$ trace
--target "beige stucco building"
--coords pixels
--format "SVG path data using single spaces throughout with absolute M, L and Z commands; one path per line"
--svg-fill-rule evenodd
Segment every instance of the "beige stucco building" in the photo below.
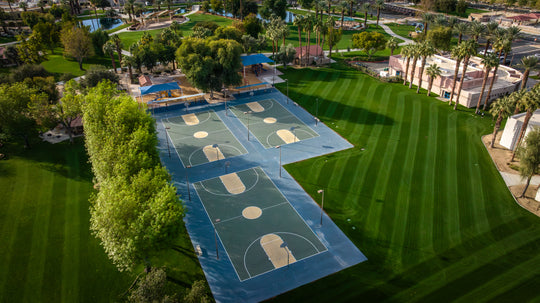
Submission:
M 434 55 L 426 60 L 426 64 L 422 80 L 422 88 L 427 89 L 428 85 L 428 76 L 425 69 L 430 65 L 437 64 L 443 73 L 433 81 L 432 92 L 445 99 L 449 99 L 452 88 L 456 60 L 438 55 Z M 470 60 L 464 80 L 459 103 L 460 104 L 467 107 L 475 107 L 479 99 L 484 75 L 483 66 L 481 63 L 481 58 L 474 57 Z M 495 80 L 490 97 L 489 103 L 500 97 L 515 91 L 521 84 L 522 73 L 512 68 L 500 64 Z M 406 60 L 399 55 L 390 56 L 389 65 L 389 76 L 403 76 L 406 68 Z M 454 102 L 456 99 L 457 93 L 462 76 L 463 63 L 459 67 L 458 80 L 455 89 Z M 418 85 L 421 60 L 417 60 L 416 69 L 413 84 Z M 485 99 L 493 74 L 494 73 L 490 73 L 483 97 L 482 104 Z M 408 78 L 410 78 L 413 63 L 411 59 L 409 70 Z

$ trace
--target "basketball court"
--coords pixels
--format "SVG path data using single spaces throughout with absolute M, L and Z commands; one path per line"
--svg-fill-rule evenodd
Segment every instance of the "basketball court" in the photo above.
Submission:
M 199 165 L 245 154 L 247 151 L 213 110 L 194 113 L 187 113 L 179 116 L 161 119 L 167 133 L 169 139 L 185 167 Z
M 265 148 L 271 148 L 285 144 L 293 143 L 313 138 L 319 136 L 316 132 L 276 101 L 272 99 L 265 99 L 267 100 L 249 102 L 247 103 L 230 107 L 231 110 L 241 121 Z
M 291 264 L 318 254 L 327 250 L 324 245 L 274 184 L 260 166 L 250 169 L 221 176 L 193 184 L 210 219 L 232 263 L 239 280 L 243 281 Z

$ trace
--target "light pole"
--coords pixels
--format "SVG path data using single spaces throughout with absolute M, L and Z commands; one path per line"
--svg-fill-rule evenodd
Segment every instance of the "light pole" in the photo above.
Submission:
M 217 232 L 216 225 L 214 225 L 215 239 L 216 255 L 216 259 L 220 260 L 219 259 L 218 242 L 217 239 Z M 215 220 L 215 222 L 216 224 L 220 222 L 220 219 L 219 218 Z
M 319 104 L 319 100 L 320 99 L 316 98 L 316 117 L 318 117 L 318 110 Z
M 280 246 L 282 249 L 283 247 L 287 255 L 287 268 L 289 268 L 289 252 L 288 250 L 287 243 L 284 241 Z
M 281 154 L 281 145 L 274 147 L 278 149 L 279 149 L 279 175 L 280 179 L 282 177 L 281 172 L 282 161 Z
M 286 102 L 288 105 L 289 97 L 289 92 L 288 83 L 288 79 L 285 79 L 287 86 L 287 102 Z
M 186 165 L 186 179 L 187 185 L 188 195 L 189 201 L 191 201 L 190 190 L 189 184 L 188 171 L 191 167 L 189 164 L 187 167 Z
M 320 121 L 319 118 L 315 117 L 316 126 L 317 126 L 319 121 Z
M 248 111 L 243 113 L 247 115 L 247 126 L 248 134 L 247 132 L 248 141 L 250 140 L 249 125 L 249 116 L 252 112 L 253 111 Z
M 219 160 L 219 153 L 218 144 L 213 144 L 212 147 L 216 149 L 216 156 L 218 162 Z
M 169 139 L 167 131 L 168 129 L 169 131 L 170 127 L 165 127 L 166 131 L 166 139 L 167 143 L 168 153 L 169 158 L 171 158 L 170 148 L 169 143 Z
M 324 189 L 321 189 L 316 192 L 322 195 L 321 210 L 320 225 L 322 226 L 323 213 L 324 203 Z
M 227 174 L 227 170 L 230 165 L 230 162 L 228 161 L 226 162 L 225 163 L 225 174 Z

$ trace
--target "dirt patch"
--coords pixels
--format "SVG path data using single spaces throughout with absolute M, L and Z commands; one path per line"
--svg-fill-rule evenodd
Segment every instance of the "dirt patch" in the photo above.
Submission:
M 498 134 L 493 148 L 489 147 L 492 138 L 492 134 L 482 137 L 482 140 L 492 159 L 495 163 L 499 171 L 515 174 L 519 174 L 520 172 L 509 166 L 518 166 L 520 162 L 515 160 L 511 162 L 512 152 L 499 144 L 502 134 L 501 130 Z M 540 202 L 534 200 L 538 189 L 538 186 L 529 186 L 525 195 L 524 198 L 518 198 L 521 194 L 524 188 L 524 185 L 516 185 L 508 187 L 517 202 L 524 208 L 530 212 L 540 217 Z

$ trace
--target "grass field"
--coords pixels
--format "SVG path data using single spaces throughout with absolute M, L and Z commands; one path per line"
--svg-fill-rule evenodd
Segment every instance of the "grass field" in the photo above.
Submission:
M 319 116 L 325 123 L 354 144 L 355 148 L 325 156 L 287 165 L 287 169 L 316 200 L 316 189 L 325 188 L 325 209 L 336 223 L 367 257 L 368 261 L 277 297 L 276 302 L 353 302 L 361 300 L 368 302 L 392 301 L 403 302 L 479 302 L 483 301 L 506 302 L 539 301 L 538 280 L 540 273 L 540 219 L 524 210 L 515 203 L 480 140 L 481 135 L 491 132 L 493 123 L 490 119 L 477 117 L 464 107 L 455 112 L 445 103 L 413 92 L 400 84 L 384 84 L 372 78 L 335 64 L 336 69 L 288 69 L 283 77 L 289 78 L 289 96 L 311 112 L 315 112 L 315 97 L 320 99 Z M 278 84 L 279 88 L 285 91 L 285 84 Z
M 35 144 L 31 150 L 25 150 L 16 145 L 8 145 L 0 149 L 0 153 L 7 153 L 11 159 L 0 162 L 0 242 L 0 302 L 114 302 L 122 300 L 120 295 L 128 289 L 135 276 L 142 268 L 136 269 L 133 274 L 118 272 L 106 255 L 98 240 L 91 235 L 89 228 L 89 196 L 92 191 L 92 177 L 82 140 L 78 140 L 76 145 L 65 143 L 53 145 L 46 143 Z M 189 237 L 184 232 L 178 240 L 176 250 L 168 250 L 151 261 L 156 266 L 167 266 L 173 279 L 183 286 L 188 286 L 195 280 L 204 279 L 197 259 L 194 255 Z
M 76 76 L 80 76 L 84 75 L 87 71 L 81 71 L 77 61 L 63 56 L 63 48 L 55 48 L 54 54 L 48 53 L 48 60 L 41 63 L 41 65 L 45 67 L 46 70 L 50 72 L 58 75 L 68 73 L 70 73 Z M 112 68 L 112 62 L 109 56 L 94 56 L 90 58 L 83 61 L 83 68 L 87 70 L 95 65 L 100 65 Z M 121 67 L 120 66 L 117 57 L 115 53 L 115 60 L 117 68 Z

